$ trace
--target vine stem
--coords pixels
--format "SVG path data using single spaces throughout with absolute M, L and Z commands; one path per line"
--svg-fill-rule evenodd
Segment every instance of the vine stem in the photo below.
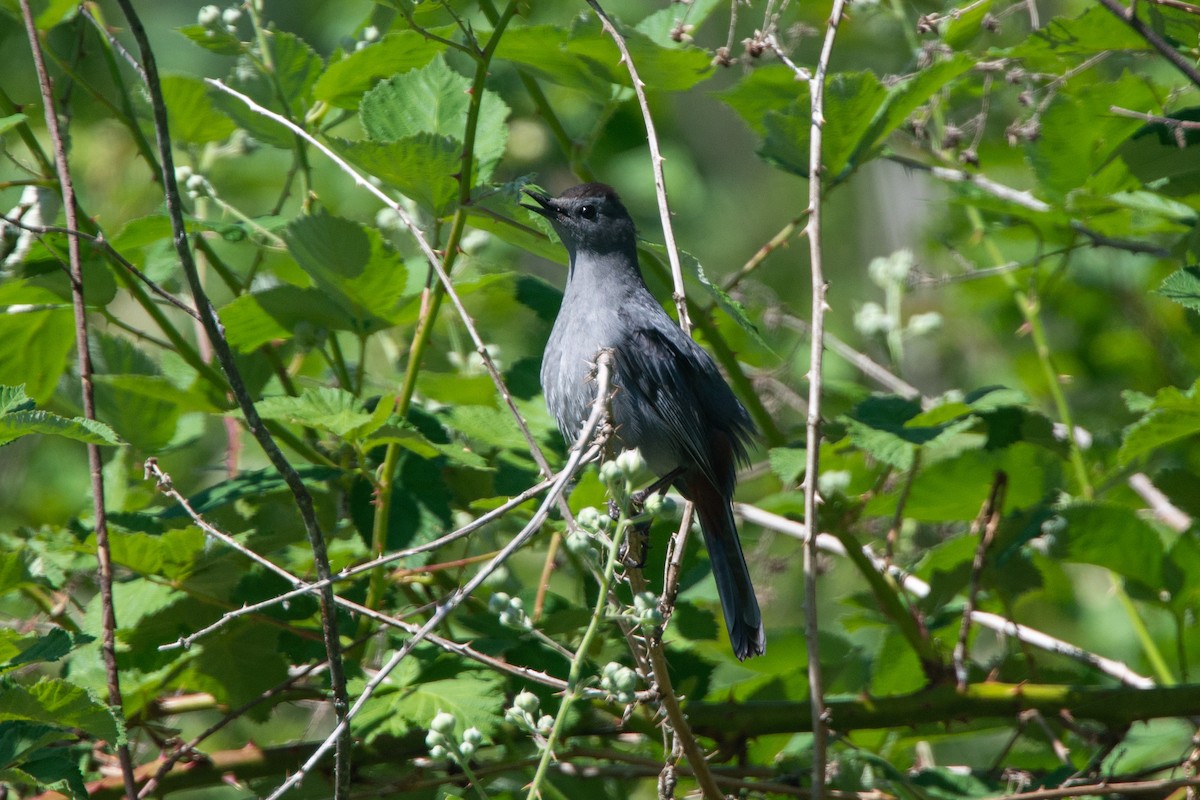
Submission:
M 827 282 L 824 278 L 821 228 L 822 216 L 822 146 L 824 123 L 824 92 L 829 63 L 838 28 L 846 7 L 846 0 L 834 0 L 821 49 L 810 83 L 811 118 L 809 164 L 809 195 L 807 237 L 809 243 L 812 298 L 808 411 L 806 423 L 806 468 L 804 484 L 805 520 L 811 531 L 819 530 L 818 503 L 819 454 L 821 438 L 821 403 Z M 818 639 L 817 536 L 809 536 L 804 546 L 804 576 L 805 634 L 813 729 L 812 779 L 813 799 L 821 800 L 825 791 L 828 737 Z
M 623 514 L 610 543 L 608 555 L 598 589 L 597 597 L 589 621 L 571 664 L 567 681 L 568 685 L 553 725 L 546 739 L 541 756 L 527 794 L 527 800 L 536 800 L 540 795 L 540 788 L 554 754 L 554 747 L 565 724 L 571 708 L 581 695 L 584 664 L 592 644 L 600 629 L 609 600 L 609 593 L 620 557 L 620 552 L 630 524 L 627 515 Z
M 101 650 L 106 676 L 108 701 L 115 713 L 121 714 L 123 706 L 115 644 L 116 616 L 113 595 L 113 573 L 109 541 L 101 456 L 98 444 L 88 443 L 87 448 L 95 529 L 102 626 Z M 67 227 L 71 232 L 79 229 L 75 191 L 69 168 L 63 134 L 59 121 L 50 77 L 47 70 L 38 32 L 28 0 L 20 0 L 20 7 L 36 70 L 46 123 L 53 145 L 53 159 L 62 198 Z M 87 420 L 96 420 L 92 365 L 83 285 L 84 281 L 79 237 L 72 235 L 67 237 L 72 303 L 84 415 Z M 131 800 L 137 796 L 131 751 L 126 741 L 112 743 L 116 748 L 126 795 Z

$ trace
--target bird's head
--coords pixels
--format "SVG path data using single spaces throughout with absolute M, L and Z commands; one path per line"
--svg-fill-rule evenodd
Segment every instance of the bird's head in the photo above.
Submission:
M 636 232 L 633 222 L 614 189 L 602 183 L 588 183 L 573 187 L 554 198 L 539 192 L 528 189 L 523 190 L 537 204 L 525 203 L 521 205 L 548 219 L 574 258 L 577 253 L 588 252 L 606 254 L 621 250 L 632 251 L 636 250 Z

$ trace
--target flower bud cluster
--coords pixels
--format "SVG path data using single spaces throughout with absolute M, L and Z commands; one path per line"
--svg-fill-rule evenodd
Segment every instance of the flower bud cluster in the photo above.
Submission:
M 527 691 L 522 691 L 514 698 L 513 705 L 505 710 L 505 720 L 523 730 L 543 737 L 549 735 L 553 727 L 554 721 L 552 717 L 544 714 L 539 716 L 540 700 L 536 695 Z
M 461 763 L 470 759 L 484 742 L 483 732 L 474 727 L 469 727 L 457 738 L 454 733 L 458 721 L 454 715 L 446 712 L 440 712 L 432 719 L 425 741 L 431 757 L 436 760 L 450 760 Z
M 623 704 L 633 703 L 636 699 L 636 693 L 639 681 L 637 672 L 616 662 L 610 662 L 602 669 L 601 680 L 601 688 L 613 695 L 617 701 Z
M 503 592 L 497 592 L 490 597 L 488 605 L 489 610 L 498 615 L 501 623 L 506 626 L 522 629 L 528 629 L 532 627 L 532 622 L 525 611 L 523 605 L 523 601 L 518 597 L 513 597 Z

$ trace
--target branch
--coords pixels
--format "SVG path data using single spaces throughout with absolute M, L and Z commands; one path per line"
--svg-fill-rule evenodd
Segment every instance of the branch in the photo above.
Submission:
M 262 421 L 247 390 L 223 331 L 223 327 L 207 295 L 190 247 L 175 171 L 173 150 L 166 109 L 154 54 L 144 27 L 130 0 L 117 0 L 138 46 L 145 73 L 152 110 L 168 213 L 171 223 L 176 251 L 201 318 L 201 323 L 252 434 L 273 466 L 278 470 L 292 494 L 308 538 L 318 577 L 327 581 L 331 574 L 323 533 L 316 517 L 312 498 L 302 479 L 281 451 Z M 348 699 L 332 588 L 327 586 L 321 592 L 321 619 L 335 713 L 340 718 L 344 718 Z M 339 736 L 335 772 L 334 799 L 339 800 L 347 795 L 350 777 L 350 752 L 352 744 L 347 727 L 343 727 L 344 734 Z
M 809 79 L 811 116 L 809 159 L 809 194 L 807 236 L 809 243 L 812 296 L 808 410 L 806 424 L 806 469 L 804 481 L 805 520 L 812 529 L 819 530 L 818 494 L 819 458 L 821 435 L 822 370 L 824 351 L 824 322 L 827 284 L 823 272 L 822 229 L 822 156 L 825 83 L 835 38 L 846 7 L 846 0 L 834 0 L 816 67 L 811 77 L 793 67 L 798 79 Z M 816 800 L 821 800 L 826 782 L 827 736 L 819 646 L 819 634 L 817 612 L 817 569 L 818 551 L 816 537 L 810 537 L 804 550 L 805 589 L 804 594 L 805 629 L 813 738 L 812 783 Z
M 101 456 L 98 444 L 87 443 L 93 510 L 102 622 L 101 652 L 106 676 L 108 703 L 117 714 L 123 716 L 123 703 L 115 646 L 116 617 L 113 596 L 113 573 L 109 541 Z M 79 230 L 75 193 L 68 162 L 63 132 L 60 125 L 50 77 L 47 71 L 39 36 L 28 0 L 20 0 L 20 7 L 37 74 L 46 124 L 52 141 L 54 159 L 68 230 Z M 68 236 L 69 271 L 84 415 L 87 420 L 96 420 L 92 363 L 90 353 L 81 251 L 78 236 Z M 136 794 L 132 755 L 128 742 L 115 742 L 126 797 L 133 798 Z
M 945 182 L 968 184 L 992 196 L 1034 212 L 1049 213 L 1054 208 L 1027 191 L 1019 190 L 1000 183 L 980 174 L 957 169 L 931 165 L 899 155 L 889 155 L 889 160 L 906 167 L 926 172 Z M 1165 259 L 1171 253 L 1165 248 L 1146 243 L 1113 238 L 1092 229 L 1075 220 L 1070 220 L 1070 229 L 1088 238 L 1093 246 L 1117 249 L 1129 252 L 1146 254 Z
M 1133 688 L 1150 689 L 1156 685 L 1152 679 L 1135 672 L 1125 664 L 1096 654 L 1027 626 L 1019 624 L 993 613 L 975 610 L 970 616 L 973 623 L 1047 651 L 1080 662 Z M 809 540 L 809 531 L 805 525 L 747 504 L 737 503 L 734 511 L 745 520 L 805 541 Z M 877 570 L 890 572 L 906 591 L 920 598 L 927 597 L 931 590 L 929 584 L 893 565 L 888 565 L 865 546 L 863 552 Z M 816 537 L 820 550 L 842 556 L 848 556 L 845 548 L 832 534 L 822 533 Z
M 646 128 L 648 145 L 650 151 L 661 225 L 672 273 L 674 298 L 680 325 L 686 333 L 691 333 L 691 324 L 688 313 L 680 260 L 673 232 L 662 164 L 665 159 L 661 153 L 653 120 L 645 93 L 645 86 L 638 73 L 625 41 L 597 0 L 586 0 L 596 14 L 605 30 L 612 38 L 621 53 L 621 58 L 630 76 Z
M 1200 714 L 1200 684 L 1145 689 L 1130 687 L 1093 687 L 1047 684 L 974 683 L 961 690 L 949 683 L 908 694 L 889 697 L 843 696 L 827 700 L 829 727 L 840 732 L 901 728 L 924 725 L 941 726 L 958 722 L 977 723 L 985 718 L 1015 720 L 1021 713 L 1032 710 L 1048 716 L 1090 721 L 1119 729 L 1145 720 L 1195 716 Z M 692 703 L 687 712 L 696 731 L 721 741 L 735 741 L 750 737 L 811 731 L 811 717 L 807 702 L 760 701 L 756 702 Z

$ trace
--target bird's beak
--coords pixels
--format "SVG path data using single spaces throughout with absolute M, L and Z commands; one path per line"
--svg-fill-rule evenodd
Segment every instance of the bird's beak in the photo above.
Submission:
M 537 202 L 537 205 L 522 202 L 518 204 L 548 219 L 552 219 L 559 215 L 559 210 L 555 207 L 553 198 L 542 193 L 525 188 L 523 192 Z

